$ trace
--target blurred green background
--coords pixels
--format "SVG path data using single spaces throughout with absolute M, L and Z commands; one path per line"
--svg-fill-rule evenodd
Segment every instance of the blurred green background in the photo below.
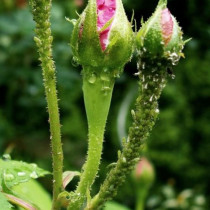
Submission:
M 175 80 L 170 79 L 162 95 L 160 102 L 160 115 L 156 125 L 147 143 L 146 155 L 154 165 L 156 172 L 156 180 L 147 199 L 147 209 L 209 209 L 210 199 L 210 47 L 210 0 L 168 0 L 168 6 L 172 14 L 176 17 L 183 29 L 186 39 L 193 38 L 187 45 L 184 52 L 186 56 L 174 70 L 176 76 Z M 13 158 L 36 163 L 41 167 L 51 170 L 51 161 L 48 119 L 40 66 L 33 38 L 34 23 L 26 0 L 1 0 L 0 9 L 0 154 L 11 152 Z M 79 170 L 84 162 L 87 149 L 87 124 L 82 96 L 81 81 L 81 67 L 72 62 L 72 52 L 69 44 L 72 26 L 64 17 L 77 18 L 76 11 L 80 13 L 87 2 L 81 0 L 54 0 L 52 11 L 52 30 L 54 38 L 53 48 L 57 72 L 58 90 L 59 94 L 65 161 L 64 160 L 65 169 Z M 130 109 L 133 105 L 137 91 L 137 79 L 133 74 L 137 71 L 135 58 L 126 67 L 122 77 L 117 80 L 107 126 L 100 175 L 93 190 L 98 189 L 107 172 L 106 166 L 117 159 L 117 150 L 121 148 L 121 137 L 125 136 L 130 122 Z M 134 9 L 138 27 L 140 27 L 140 20 L 142 16 L 146 19 L 151 15 L 157 5 L 157 0 L 124 0 L 125 9 L 130 20 Z M 120 203 L 133 209 L 135 204 L 135 199 L 132 178 L 129 178 L 115 200 Z M 43 184 L 47 190 L 51 191 L 51 182 L 44 178 Z M 68 188 L 74 190 L 76 179 Z M 176 207 L 172 206 L 175 201 Z

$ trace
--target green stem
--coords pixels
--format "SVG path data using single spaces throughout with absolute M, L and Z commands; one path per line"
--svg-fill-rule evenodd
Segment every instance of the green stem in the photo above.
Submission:
M 108 73 L 103 74 L 101 69 L 96 69 L 95 71 L 91 70 L 86 66 L 83 70 L 83 89 L 85 105 L 88 122 L 89 136 L 88 134 L 89 139 L 87 159 L 82 172 L 80 181 L 77 188 L 76 193 L 78 196 L 75 202 L 72 200 L 69 209 L 78 210 L 83 204 L 87 194 L 90 190 L 91 186 L 93 183 L 97 174 L 100 162 L 102 151 L 103 141 L 106 122 L 110 106 L 113 88 L 114 86 L 114 81 Z M 97 73 L 90 73 L 95 72 Z
M 148 191 L 149 189 L 144 187 L 143 185 L 142 187 L 140 187 L 137 191 L 136 204 L 136 208 L 134 209 L 139 210 L 144 210 L 145 203 L 147 195 L 148 195 Z
M 44 85 L 48 108 L 49 116 L 50 129 L 51 137 L 50 136 L 52 149 L 53 171 L 53 210 L 57 209 L 55 206 L 58 195 L 63 191 L 62 181 L 63 163 L 63 155 L 61 139 L 60 122 L 56 84 L 55 67 L 54 62 L 52 56 L 52 41 L 53 39 L 51 35 L 50 22 L 50 16 L 51 0 L 31 0 L 30 4 L 31 3 L 34 21 L 36 22 L 36 30 L 35 28 L 36 36 L 34 39 L 37 45 L 41 63 L 42 68 Z
M 139 96 L 136 101 L 136 108 L 132 112 L 133 119 L 133 123 L 129 130 L 129 136 L 121 154 L 119 154 L 118 160 L 115 167 L 110 171 L 100 189 L 99 193 L 92 199 L 90 204 L 85 208 L 89 210 L 94 210 L 98 209 L 108 200 L 112 199 L 117 193 L 118 188 L 120 187 L 125 180 L 126 175 L 128 175 L 133 169 L 139 159 L 139 151 L 141 146 L 148 136 L 154 125 L 157 118 L 159 112 L 158 107 L 158 100 L 163 89 L 165 85 L 167 75 L 165 70 L 166 69 L 162 67 L 153 72 L 147 68 L 140 71 L 139 77 L 141 82 L 140 85 L 140 92 Z

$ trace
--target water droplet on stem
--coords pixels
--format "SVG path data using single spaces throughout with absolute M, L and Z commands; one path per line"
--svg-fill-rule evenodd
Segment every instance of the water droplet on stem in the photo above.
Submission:
M 95 74 L 93 72 L 89 78 L 88 77 L 88 81 L 90 84 L 94 84 L 95 83 L 97 78 Z

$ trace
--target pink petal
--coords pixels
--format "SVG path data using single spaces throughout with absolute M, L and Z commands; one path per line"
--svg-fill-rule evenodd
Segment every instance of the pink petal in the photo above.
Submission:
M 167 8 L 163 10 L 161 16 L 161 21 L 162 33 L 163 39 L 165 46 L 168 44 L 171 39 L 173 32 L 173 25 L 174 25 L 173 21 L 172 16 L 169 10 Z
M 103 50 L 105 50 L 108 44 L 108 38 L 107 40 L 110 28 L 109 26 L 109 28 L 105 30 L 99 34 L 101 46 Z
M 115 15 L 116 9 L 116 0 L 97 0 L 97 16 L 98 14 L 97 21 L 97 27 L 98 31 L 100 31 L 109 20 Z M 110 29 L 112 24 L 110 26 L 103 31 L 99 33 L 100 41 L 102 50 L 104 51 L 106 48 L 108 44 L 108 37 Z

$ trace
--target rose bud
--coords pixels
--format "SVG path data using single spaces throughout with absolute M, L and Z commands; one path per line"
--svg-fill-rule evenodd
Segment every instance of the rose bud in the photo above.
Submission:
M 144 157 L 137 163 L 137 164 L 135 169 L 133 173 L 133 178 L 135 182 L 136 196 L 136 205 L 135 209 L 141 210 L 139 209 L 145 209 L 145 205 L 146 199 L 148 195 L 150 189 L 155 179 L 155 172 L 153 167 L 151 163 Z
M 89 0 L 87 7 L 75 23 L 71 41 L 71 45 L 75 61 L 83 66 L 82 74 L 83 78 L 83 90 L 84 100 L 88 123 L 88 155 L 76 192 L 76 199 L 70 201 L 70 205 L 68 209 L 79 209 L 83 204 L 88 191 L 93 183 L 97 174 L 101 159 L 105 127 L 107 118 L 109 111 L 115 79 L 120 73 L 125 65 L 130 59 L 132 54 L 134 42 L 134 34 L 131 25 L 126 16 L 121 0 Z
M 167 66 L 176 65 L 182 55 L 184 57 L 182 52 L 185 42 L 183 41 L 182 32 L 175 18 L 171 14 L 167 7 L 167 0 L 160 0 L 156 9 L 153 15 L 149 18 L 147 22 L 143 24 L 140 30 L 137 35 L 137 46 L 140 56 L 144 58 L 155 59 Z
M 136 183 L 140 183 L 140 185 L 147 185 L 152 186 L 150 185 L 154 182 L 155 176 L 155 174 L 154 169 L 151 163 L 145 158 L 143 158 L 137 163 L 133 176 L 136 182 Z
M 74 55 L 78 63 L 84 66 L 94 67 L 101 70 L 105 68 L 110 69 L 121 69 L 128 62 L 131 57 L 132 52 L 133 48 L 133 37 L 134 37 L 131 25 L 126 16 L 121 0 L 89 0 L 87 7 L 76 22 L 71 40 L 71 44 Z

